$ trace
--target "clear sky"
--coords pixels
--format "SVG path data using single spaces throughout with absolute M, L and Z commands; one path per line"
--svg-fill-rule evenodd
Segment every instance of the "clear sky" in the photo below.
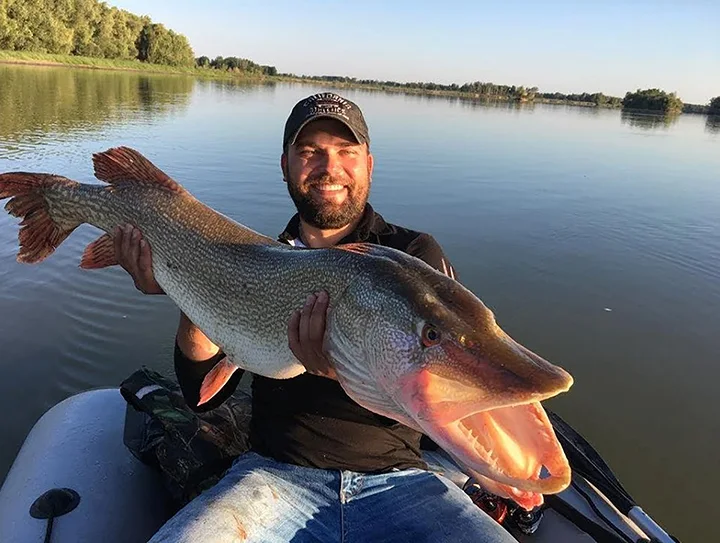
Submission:
M 583 0 L 426 1 L 362 0 L 348 3 L 314 0 L 293 1 L 171 0 L 107 0 L 109 4 L 149 17 L 188 37 L 197 56 L 236 56 L 275 66 L 281 72 L 312 75 L 346 75 L 361 78 L 402 81 L 431 81 L 442 83 L 481 81 L 512 85 L 538 86 L 544 92 L 599 92 L 619 96 L 637 88 L 657 87 L 678 94 L 685 102 L 702 104 L 720 93 L 720 0 Z

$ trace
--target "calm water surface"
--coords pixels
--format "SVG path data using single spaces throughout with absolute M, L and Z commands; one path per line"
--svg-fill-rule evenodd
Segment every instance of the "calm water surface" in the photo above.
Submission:
M 496 312 L 499 322 L 512 336 L 573 374 L 577 383 L 569 393 L 548 403 L 593 442 L 642 506 L 683 541 L 709 541 L 718 535 L 715 521 L 720 423 L 716 389 L 720 378 L 720 123 L 690 114 L 674 120 L 629 116 L 613 111 L 538 105 L 518 107 L 354 91 L 347 92 L 366 111 L 377 164 L 370 201 L 388 220 L 432 233 L 441 242 L 464 282 Z M 263 234 L 277 235 L 294 211 L 279 172 L 280 143 L 286 115 L 297 100 L 317 89 L 290 85 L 246 86 L 173 77 L 0 65 L 0 171 L 26 170 L 58 173 L 82 182 L 93 182 L 91 154 L 119 144 L 137 148 L 206 203 Z M 27 432 L 43 412 L 66 396 L 94 387 L 116 386 L 142 364 L 169 373 L 178 311 L 167 298 L 142 296 L 122 269 L 83 272 L 77 267 L 82 251 L 100 232 L 86 225 L 78 229 L 49 260 L 38 266 L 17 265 L 17 220 L 0 213 L 0 390 L 0 473 L 3 477 Z

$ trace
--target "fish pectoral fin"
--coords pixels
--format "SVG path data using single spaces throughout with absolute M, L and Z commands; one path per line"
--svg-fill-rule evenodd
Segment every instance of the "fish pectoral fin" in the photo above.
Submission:
M 135 183 L 156 184 L 174 192 L 182 193 L 186 190 L 179 184 L 158 168 L 136 150 L 126 147 L 117 147 L 93 155 L 94 172 L 96 177 L 100 180 L 110 184 L 124 183 L 129 182 Z
M 240 368 L 231 362 L 226 356 L 220 360 L 204 378 L 200 390 L 200 398 L 198 402 L 198 406 L 202 405 L 214 397 L 227 383 L 235 371 Z
M 118 265 L 115 250 L 113 238 L 110 234 L 105 234 L 87 246 L 82 256 L 80 264 L 80 268 L 87 269 L 96 269 Z

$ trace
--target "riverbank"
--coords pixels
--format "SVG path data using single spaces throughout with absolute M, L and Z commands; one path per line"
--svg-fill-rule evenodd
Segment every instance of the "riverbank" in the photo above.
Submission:
M 270 79 L 281 81 L 315 85 L 338 89 L 353 89 L 419 96 L 458 98 L 470 101 L 485 102 L 503 102 L 520 106 L 538 103 L 569 105 L 584 107 L 607 107 L 598 105 L 593 102 L 585 102 L 566 100 L 548 99 L 540 97 L 529 99 L 520 100 L 514 97 L 498 95 L 486 95 L 478 93 L 437 89 L 432 90 L 416 88 L 385 85 L 378 85 L 317 79 L 279 75 Z
M 419 96 L 454 98 L 478 102 L 503 102 L 520 106 L 538 103 L 547 104 L 620 109 L 621 106 L 609 104 L 597 104 L 595 102 L 547 98 L 538 95 L 531 99 L 519 99 L 513 96 L 489 95 L 455 90 L 418 88 L 377 84 L 368 84 L 340 81 L 332 81 L 320 78 L 304 77 L 282 74 L 273 76 L 242 71 L 216 69 L 208 67 L 184 67 L 153 64 L 136 60 L 123 60 L 21 51 L 12 51 L 0 50 L 0 63 L 21 64 L 40 66 L 67 66 L 86 69 L 113 70 L 151 73 L 185 75 L 204 79 L 235 80 L 249 82 L 281 82 L 309 84 L 337 89 L 353 89 Z M 690 104 L 684 104 L 683 113 L 694 113 L 707 114 L 709 106 Z
M 33 52 L 0 50 L 0 63 L 42 66 L 66 66 L 87 69 L 112 70 L 167 74 L 187 75 L 207 79 L 300 83 L 339 89 L 355 89 L 421 96 L 456 98 L 478 101 L 515 103 L 519 105 L 537 103 L 564 104 L 585 107 L 596 107 L 596 103 L 548 99 L 537 97 L 532 100 L 519 100 L 505 96 L 492 96 L 458 91 L 421 89 L 383 85 L 374 85 L 334 81 L 287 75 L 279 75 L 273 76 L 236 71 L 221 70 L 210 68 L 169 66 L 130 60 L 111 59 Z
M 19 64 L 39 66 L 66 66 L 85 69 L 109 70 L 182 75 L 213 79 L 234 79 L 260 81 L 270 78 L 261 74 L 249 74 L 242 72 L 234 72 L 195 67 L 183 67 L 154 64 L 132 60 L 111 59 L 68 55 L 33 52 L 0 50 L 0 63 L 9 64 Z

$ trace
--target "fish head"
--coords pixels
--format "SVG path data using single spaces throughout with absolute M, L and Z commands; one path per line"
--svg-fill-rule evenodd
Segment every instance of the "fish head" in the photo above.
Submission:
M 400 421 L 424 433 L 480 480 L 492 492 L 511 499 L 529 509 L 542 502 L 542 494 L 557 493 L 569 485 L 571 473 L 570 467 L 541 402 L 568 390 L 573 382 L 571 375 L 518 343 L 500 328 L 492 311 L 470 291 L 457 281 L 414 259 L 393 255 L 403 261 L 398 266 L 377 261 L 371 286 L 359 279 L 350 286 L 348 297 L 353 300 L 354 338 L 344 343 L 356 346 L 357 352 L 346 359 L 365 357 L 370 379 L 340 363 L 338 367 L 338 378 L 356 401 L 370 409 Z M 371 392 L 367 382 L 379 383 L 386 396 L 382 398 Z

